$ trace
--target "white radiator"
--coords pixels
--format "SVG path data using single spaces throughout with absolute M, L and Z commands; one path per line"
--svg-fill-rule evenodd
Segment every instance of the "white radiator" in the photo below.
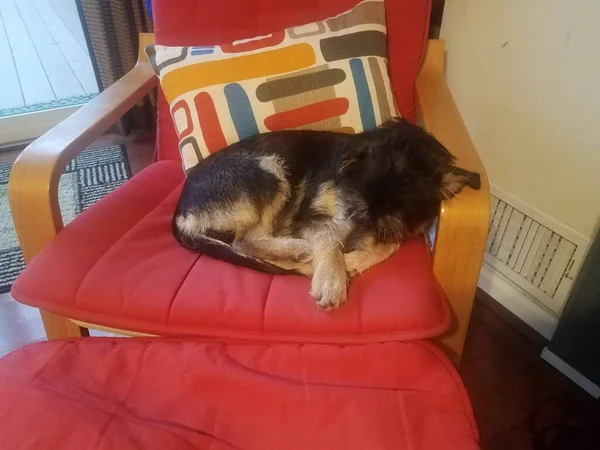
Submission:
M 584 238 L 566 227 L 536 212 L 531 208 L 505 196 L 499 197 L 496 190 L 492 196 L 491 219 L 485 257 L 485 262 L 510 280 L 553 314 L 559 316 L 571 288 L 572 282 L 582 260 L 588 244 Z

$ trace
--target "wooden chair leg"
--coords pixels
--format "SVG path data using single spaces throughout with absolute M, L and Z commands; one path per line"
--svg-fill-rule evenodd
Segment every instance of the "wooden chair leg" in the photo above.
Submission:
M 81 327 L 77 325 L 68 318 L 53 314 L 46 311 L 40 310 L 40 314 L 43 322 L 46 334 L 48 340 L 67 338 L 85 337 L 89 336 L 89 329 Z

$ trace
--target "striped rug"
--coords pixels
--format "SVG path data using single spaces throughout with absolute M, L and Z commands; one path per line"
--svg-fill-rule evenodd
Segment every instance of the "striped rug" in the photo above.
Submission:
M 59 202 L 64 224 L 68 223 L 80 213 L 132 176 L 124 146 L 116 145 L 108 147 L 88 149 L 84 151 L 68 165 L 60 180 L 59 187 Z M 0 163 L 0 293 L 8 292 L 14 281 L 24 268 L 24 262 L 13 225 L 8 199 L 7 190 L 8 178 L 13 163 Z

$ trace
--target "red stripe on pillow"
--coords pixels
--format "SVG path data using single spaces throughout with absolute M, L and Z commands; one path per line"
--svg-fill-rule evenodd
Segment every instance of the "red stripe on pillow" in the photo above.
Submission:
M 275 114 L 265 118 L 264 123 L 267 128 L 272 131 L 294 128 L 345 114 L 348 110 L 349 106 L 349 101 L 345 98 L 337 98 L 318 102 L 313 104 L 290 110 Z
M 227 143 L 222 130 L 214 103 L 210 95 L 206 92 L 201 92 L 193 99 L 198 113 L 198 117 L 204 140 L 207 148 L 210 153 L 217 151 L 227 146 Z

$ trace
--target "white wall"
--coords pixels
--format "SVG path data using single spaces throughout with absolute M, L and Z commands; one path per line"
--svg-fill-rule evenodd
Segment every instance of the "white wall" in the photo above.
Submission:
M 593 236 L 600 214 L 600 21 L 600 0 L 446 0 L 441 35 L 447 42 L 447 75 L 450 88 L 488 171 L 492 183 L 525 203 L 567 225 L 588 238 Z

